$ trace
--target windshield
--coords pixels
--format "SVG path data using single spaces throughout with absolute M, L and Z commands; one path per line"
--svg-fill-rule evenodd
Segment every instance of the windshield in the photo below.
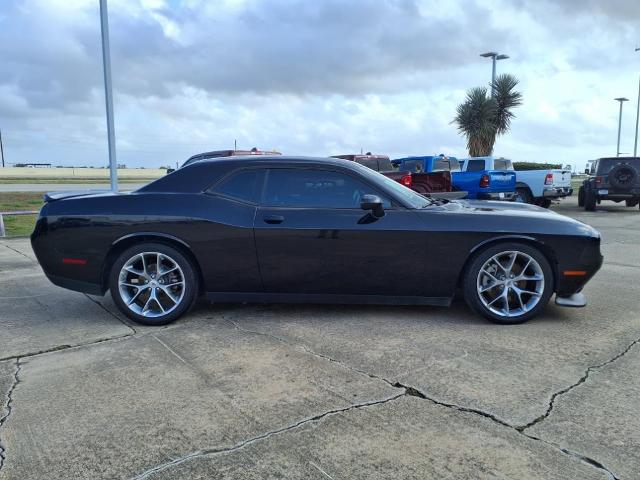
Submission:
M 381 174 L 356 163 L 354 165 L 365 177 L 370 179 L 376 184 L 381 185 L 401 199 L 412 208 L 419 209 L 430 205 L 434 203 L 433 201 L 421 195 L 393 180 Z

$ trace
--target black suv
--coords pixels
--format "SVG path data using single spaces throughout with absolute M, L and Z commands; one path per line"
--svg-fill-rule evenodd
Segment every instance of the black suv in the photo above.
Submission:
M 640 157 L 615 157 L 611 158 L 603 158 L 593 161 L 591 168 L 585 171 L 591 176 L 584 181 L 578 192 L 578 205 L 588 211 L 594 211 L 596 207 L 603 200 L 611 200 L 617 202 L 626 201 L 627 207 L 634 207 L 640 204 Z

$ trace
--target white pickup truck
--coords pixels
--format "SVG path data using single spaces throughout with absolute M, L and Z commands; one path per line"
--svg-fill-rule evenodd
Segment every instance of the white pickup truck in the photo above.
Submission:
M 516 192 L 515 201 L 534 204 L 547 209 L 551 204 L 552 200 L 559 199 L 572 195 L 573 191 L 571 184 L 571 171 L 562 169 L 553 169 L 549 170 L 535 170 L 515 171 L 516 175 Z M 507 164 L 507 169 L 513 170 L 513 166 L 510 160 L 504 159 Z
M 542 207 L 547 208 L 551 205 L 551 201 L 555 199 L 560 199 L 572 195 L 573 191 L 571 184 L 571 172 L 567 170 L 557 169 L 550 170 L 538 170 L 516 171 L 516 201 L 535 204 Z

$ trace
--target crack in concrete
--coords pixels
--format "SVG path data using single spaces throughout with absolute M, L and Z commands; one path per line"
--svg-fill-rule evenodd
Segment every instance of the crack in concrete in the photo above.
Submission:
M 18 358 L 15 363 L 15 367 L 14 378 L 13 382 L 8 391 L 6 395 L 7 399 L 3 408 L 6 413 L 0 417 L 0 431 L 11 414 L 13 409 L 13 393 L 16 387 L 20 382 L 19 375 L 21 368 L 20 358 Z M 6 450 L 2 443 L 0 438 L 0 471 L 2 470 L 6 457 Z
M 626 348 L 616 355 L 608 360 L 602 363 L 588 367 L 583 375 L 574 383 L 552 394 L 545 412 L 527 424 L 515 427 L 518 431 L 522 432 L 545 420 L 552 412 L 557 398 L 569 392 L 580 385 L 586 382 L 592 372 L 597 370 L 616 361 L 628 353 L 634 346 L 640 342 L 640 337 L 631 342 Z
M 287 426 L 272 430 L 239 442 L 229 447 L 212 448 L 188 453 L 176 459 L 161 464 L 151 468 L 134 477 L 133 480 L 144 480 L 155 474 L 176 466 L 196 458 L 207 457 L 234 452 L 254 443 L 301 427 L 309 423 L 319 421 L 327 417 L 335 415 L 353 410 L 386 403 L 397 399 L 406 395 L 406 392 L 402 392 L 395 395 L 379 400 L 352 404 L 346 407 L 329 410 L 313 416 L 305 418 Z
M 87 294 L 85 292 L 83 295 L 92 302 L 99 306 L 102 309 L 111 316 L 133 331 L 134 334 L 138 333 L 137 332 L 135 328 L 130 324 L 119 317 L 108 309 L 100 302 L 94 299 Z
M 107 342 L 114 341 L 134 336 L 133 332 L 113 337 L 106 337 L 94 340 L 90 342 L 68 345 L 68 344 L 56 346 L 47 349 L 5 357 L 0 358 L 0 362 L 9 360 L 27 358 L 54 352 L 64 351 L 70 349 L 85 347 Z
M 246 333 L 260 335 L 268 337 L 290 346 L 301 348 L 307 353 L 337 364 L 345 368 L 370 378 L 380 380 L 395 388 L 404 388 L 404 395 L 412 396 L 427 400 L 437 405 L 463 412 L 478 415 L 486 418 L 501 426 L 509 428 L 531 440 L 542 442 L 569 456 L 573 457 L 593 467 L 601 470 L 612 480 L 619 480 L 613 472 L 598 461 L 526 433 L 523 431 L 530 426 L 519 426 L 513 425 L 491 413 L 482 410 L 441 401 L 427 395 L 418 389 L 398 382 L 393 382 L 385 378 L 356 368 L 343 362 L 323 354 L 317 353 L 305 345 L 293 343 L 285 339 L 269 333 L 246 329 L 240 326 L 233 320 L 223 317 L 223 319 L 231 324 L 238 330 Z M 568 391 L 586 380 L 591 370 L 599 368 L 613 362 L 628 352 L 640 339 L 636 339 L 625 350 L 606 362 L 589 368 L 583 378 L 575 384 L 553 395 L 550 407 L 557 396 Z M 544 416 L 540 416 L 546 418 L 551 411 L 551 407 Z
M 32 262 L 33 263 L 37 264 L 37 262 L 35 260 L 24 253 L 4 243 L 2 243 L 2 245 L 11 250 L 26 258 Z

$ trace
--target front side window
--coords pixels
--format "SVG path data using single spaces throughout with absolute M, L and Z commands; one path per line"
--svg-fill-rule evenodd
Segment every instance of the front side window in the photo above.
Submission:
M 336 171 L 313 169 L 273 169 L 269 172 L 263 200 L 264 205 L 280 207 L 333 208 L 359 208 L 364 195 L 369 194 L 380 195 L 373 188 L 353 177 Z M 389 201 L 383 199 L 385 209 L 391 206 Z
M 483 160 L 468 160 L 466 171 L 481 171 L 485 170 L 485 161 Z
M 265 170 L 259 169 L 248 169 L 235 172 L 226 177 L 212 189 L 212 193 L 219 194 L 228 197 L 252 203 L 257 203 L 259 199 L 263 182 Z

